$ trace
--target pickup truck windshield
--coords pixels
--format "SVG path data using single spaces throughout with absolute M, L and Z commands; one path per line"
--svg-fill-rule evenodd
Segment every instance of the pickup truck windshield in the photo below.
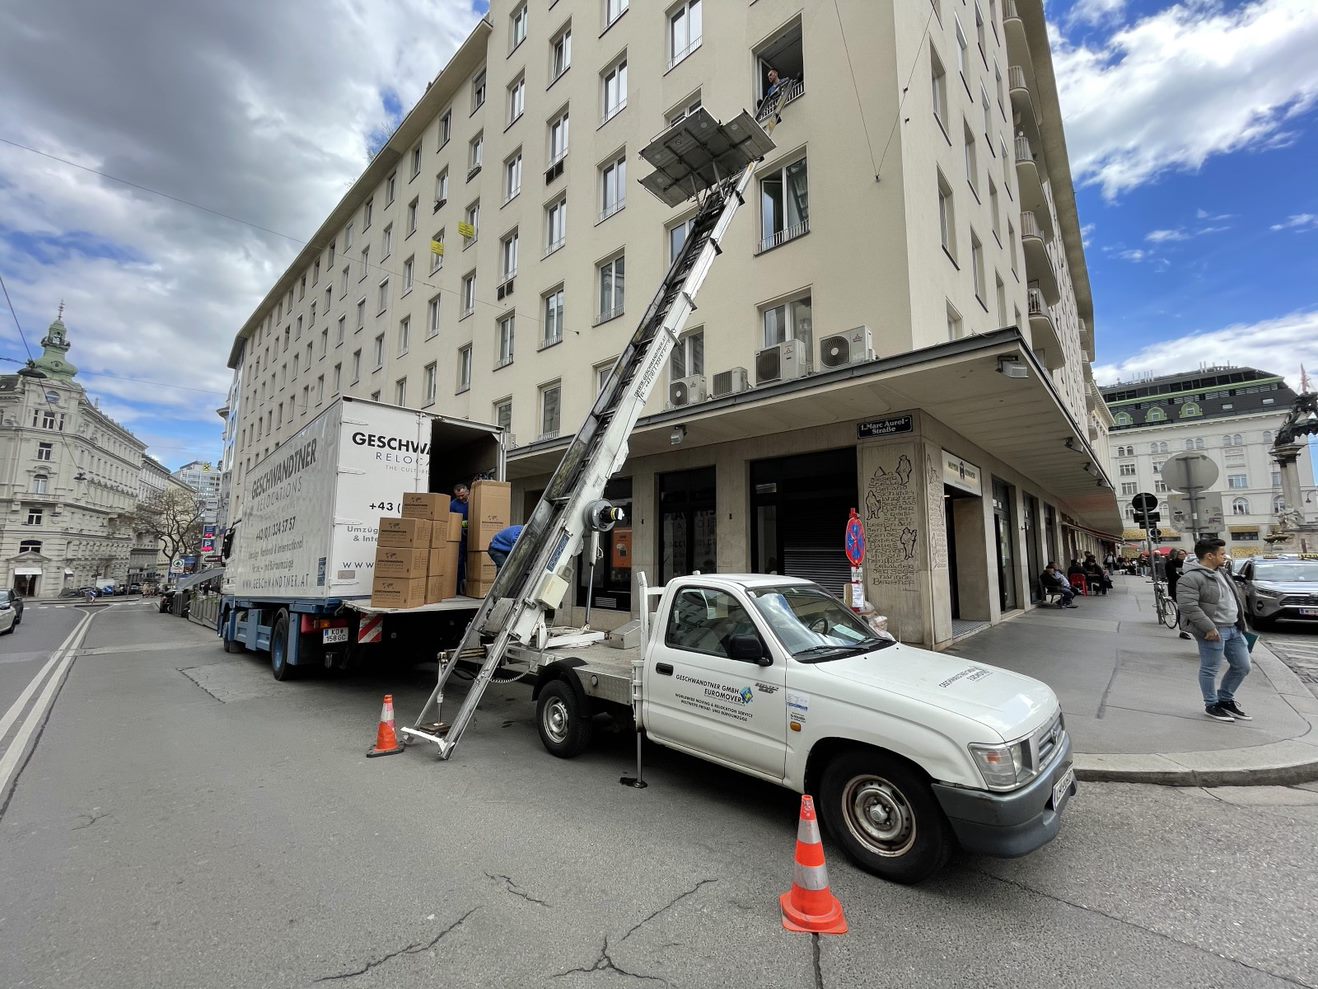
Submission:
M 796 659 L 803 662 L 815 662 L 855 655 L 891 645 L 891 640 L 879 637 L 839 601 L 815 585 L 785 585 L 747 589 L 747 593 L 755 608 L 768 624 L 783 647 Z

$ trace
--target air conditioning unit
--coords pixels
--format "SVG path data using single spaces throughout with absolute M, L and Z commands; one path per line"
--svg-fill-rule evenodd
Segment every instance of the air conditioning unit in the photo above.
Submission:
M 840 333 L 824 337 L 820 341 L 820 363 L 822 368 L 832 369 L 871 360 L 875 357 L 872 339 L 872 333 L 869 327 L 863 325 Z
M 807 372 L 804 342 L 794 339 L 756 352 L 755 360 L 756 384 L 762 385 L 804 377 Z
M 713 397 L 719 398 L 746 391 L 750 388 L 748 372 L 745 367 L 736 367 L 729 370 L 716 373 L 713 378 Z
M 669 386 L 669 408 L 675 408 L 695 404 L 706 400 L 706 387 L 704 375 L 694 375 L 672 381 Z

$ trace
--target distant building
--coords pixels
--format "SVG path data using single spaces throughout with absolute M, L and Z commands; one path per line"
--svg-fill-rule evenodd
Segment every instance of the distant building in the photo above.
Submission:
M 103 413 L 74 380 L 78 369 L 67 360 L 70 345 L 62 318 L 55 319 L 42 341 L 43 354 L 17 374 L 0 376 L 0 564 L 6 585 L 29 597 L 57 597 L 65 587 L 76 587 L 100 579 L 126 579 L 135 540 L 131 516 L 139 495 L 145 443 Z
M 128 575 L 130 579 L 138 579 L 146 575 L 163 574 L 169 563 L 163 547 L 158 538 L 148 532 L 138 530 L 134 532 L 133 544 L 129 557 Z M 168 468 L 149 456 L 144 456 L 139 477 L 138 500 L 144 501 L 171 488 L 176 488 L 196 494 L 194 489 L 173 477 Z
M 221 486 L 221 474 L 209 461 L 192 461 L 172 473 L 172 477 L 197 492 L 204 505 L 203 514 L 201 520 L 203 524 L 216 524 L 219 513 Z
M 1218 465 L 1219 479 L 1208 493 L 1213 508 L 1220 497 L 1221 522 L 1200 521 L 1200 534 L 1224 538 L 1233 557 L 1267 551 L 1266 539 L 1283 505 L 1280 470 L 1269 454 L 1277 433 L 1296 396 L 1279 375 L 1249 367 L 1214 367 L 1107 386 L 1100 389 L 1114 422 L 1110 435 L 1114 478 L 1129 540 L 1143 537 L 1134 526 L 1131 499 L 1136 493 L 1150 492 L 1159 498 L 1165 544 L 1191 550 L 1194 538 L 1187 525 L 1177 526 L 1166 511 L 1170 488 L 1162 478 L 1162 463 L 1172 455 L 1189 449 L 1205 452 Z M 1306 449 L 1300 456 L 1299 474 L 1310 482 L 1302 488 L 1305 497 L 1314 497 L 1313 472 Z

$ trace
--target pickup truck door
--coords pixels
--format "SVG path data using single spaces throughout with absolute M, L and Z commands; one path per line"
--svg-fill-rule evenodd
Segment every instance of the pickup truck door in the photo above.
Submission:
M 664 743 L 781 781 L 784 775 L 787 725 L 785 689 L 786 659 L 766 648 L 773 664 L 764 666 L 730 657 L 730 641 L 733 634 L 756 634 L 763 644 L 771 641 L 744 604 L 728 590 L 688 585 L 678 589 L 646 661 L 644 720 L 648 735 Z

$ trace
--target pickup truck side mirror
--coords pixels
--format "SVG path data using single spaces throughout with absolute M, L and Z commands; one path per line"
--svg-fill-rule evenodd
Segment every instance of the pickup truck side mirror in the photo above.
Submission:
M 754 662 L 762 666 L 772 665 L 772 658 L 765 649 L 758 635 L 750 633 L 732 635 L 728 643 L 730 658 L 736 660 Z

